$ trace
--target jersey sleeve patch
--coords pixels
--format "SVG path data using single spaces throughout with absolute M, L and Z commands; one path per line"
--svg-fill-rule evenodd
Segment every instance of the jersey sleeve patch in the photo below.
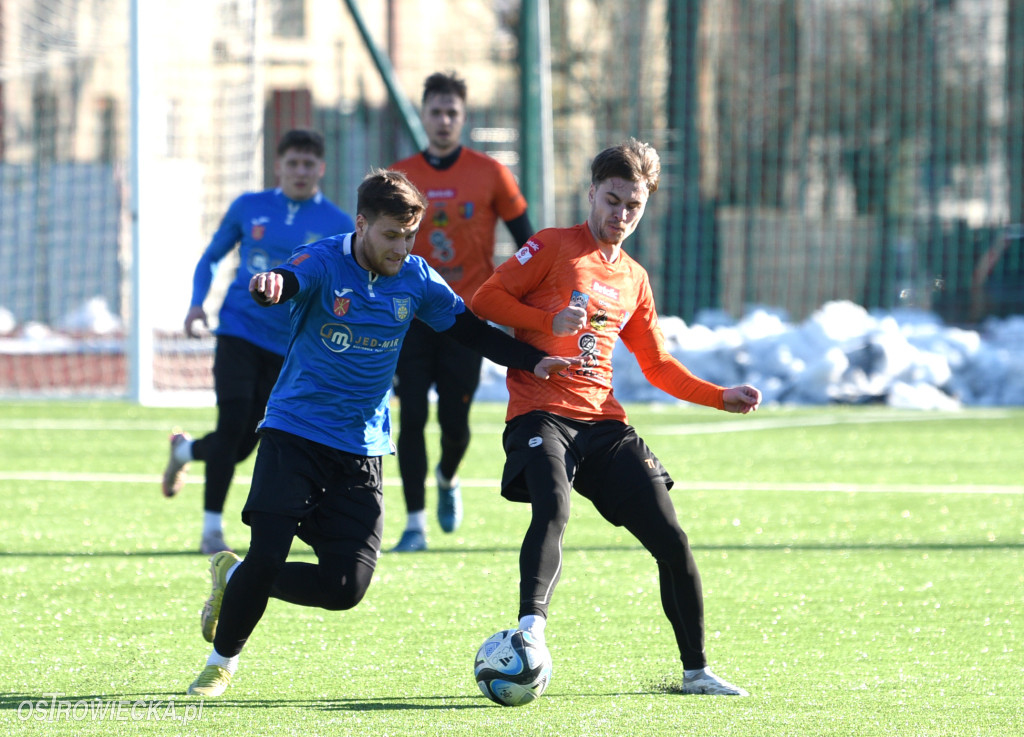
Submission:
M 545 246 L 541 243 L 531 238 L 526 244 L 515 253 L 515 257 L 520 264 L 525 264 L 532 258 L 534 254 L 540 251 Z

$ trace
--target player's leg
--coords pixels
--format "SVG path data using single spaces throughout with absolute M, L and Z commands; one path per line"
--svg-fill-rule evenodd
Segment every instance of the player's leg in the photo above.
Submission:
M 257 348 L 257 369 L 256 384 L 253 400 L 250 404 L 248 426 L 252 428 L 252 433 L 245 433 L 236 453 L 236 465 L 249 457 L 258 444 L 259 436 L 257 429 L 265 414 L 270 395 L 282 369 L 284 357 L 273 352 Z
M 220 336 L 217 341 L 213 371 L 218 413 L 215 430 L 192 443 L 193 459 L 205 462 L 204 521 L 200 551 L 206 554 L 228 549 L 223 537 L 223 510 L 241 449 L 247 446 L 250 452 L 257 440 L 256 427 L 253 417 L 262 413 L 266 400 L 259 406 L 258 389 L 260 385 L 261 362 L 260 349 L 247 341 L 230 336 Z
M 531 520 L 520 549 L 520 597 L 519 612 L 520 628 L 533 632 L 540 640 L 544 640 L 544 628 L 553 591 L 560 577 L 562 564 L 562 541 L 569 518 L 571 489 L 577 461 L 573 440 L 576 432 L 571 422 L 546 413 L 534 412 L 514 419 L 507 425 L 504 437 L 506 463 L 502 483 L 502 495 L 516 501 L 529 501 L 531 505 Z
M 425 438 L 425 429 L 429 414 L 428 394 L 434 379 L 434 331 L 419 321 L 413 320 L 403 342 L 396 369 L 396 391 L 400 405 L 397 456 L 407 514 L 407 523 L 401 539 L 392 552 L 412 552 L 426 549 L 425 524 L 425 483 L 427 471 L 427 452 Z
M 218 580 L 218 570 L 214 569 L 214 590 L 203 611 L 203 633 L 207 640 L 212 635 L 213 649 L 203 670 L 187 690 L 189 694 L 205 696 L 219 696 L 226 689 L 238 665 L 239 656 L 247 640 L 264 614 L 275 581 L 283 570 L 298 523 L 296 518 L 265 512 L 253 512 L 249 516 L 251 539 L 246 557 L 223 573 L 223 580 Z M 223 551 L 213 557 L 228 556 L 233 554 Z
M 441 348 L 437 357 L 436 386 L 438 397 L 437 413 L 441 436 L 440 443 L 441 450 L 440 459 L 435 471 L 438 487 L 438 518 L 441 528 L 446 532 L 452 532 L 458 528 L 463 516 L 463 508 L 460 485 L 457 473 L 470 443 L 471 433 L 469 419 L 473 396 L 479 383 L 482 356 L 471 348 L 445 336 L 438 335 Z
M 238 655 L 265 610 L 267 601 L 285 568 L 288 554 L 301 519 L 307 518 L 321 499 L 323 489 L 328 486 L 333 462 L 332 450 L 285 432 L 269 430 L 263 432 L 254 470 L 253 481 L 243 513 L 243 519 L 251 528 L 250 546 L 245 559 L 221 577 L 219 571 L 215 571 L 213 591 L 204 609 L 202 620 L 204 638 L 213 639 L 214 648 L 206 667 L 189 689 L 189 693 L 215 697 L 225 690 L 237 665 Z M 218 553 L 213 560 L 231 553 Z
M 680 525 L 668 491 L 673 481 L 658 459 L 629 426 L 622 426 L 621 430 L 609 425 L 609 443 L 602 448 L 589 446 L 587 460 L 581 467 L 576 481 L 581 493 L 591 499 L 606 519 L 629 530 L 657 561 L 662 607 L 672 626 L 683 665 L 685 692 L 746 695 L 745 691 L 722 680 L 708 670 L 704 644 L 705 634 L 703 593 L 701 577 L 686 534 Z

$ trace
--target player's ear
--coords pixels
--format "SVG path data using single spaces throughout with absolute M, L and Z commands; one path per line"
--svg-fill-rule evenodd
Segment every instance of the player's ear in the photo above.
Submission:
M 356 232 L 359 237 L 363 237 L 365 230 L 367 226 L 368 222 L 366 218 L 362 213 L 358 213 L 355 218 Z
M 593 205 L 595 196 L 595 189 L 592 183 L 589 188 L 588 194 L 588 198 L 589 204 Z

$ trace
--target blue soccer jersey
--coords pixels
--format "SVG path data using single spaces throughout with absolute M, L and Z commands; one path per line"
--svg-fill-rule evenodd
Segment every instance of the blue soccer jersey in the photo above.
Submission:
M 421 257 L 409 256 L 396 276 L 377 276 L 359 266 L 352 251 L 352 234 L 335 236 L 299 249 L 283 267 L 295 273 L 300 289 L 290 300 L 291 336 L 281 373 L 270 397 L 261 427 L 279 429 L 356 455 L 379 456 L 393 452 L 390 437 L 389 398 L 401 344 L 414 316 L 440 332 L 451 327 L 466 305 Z M 259 309 L 286 312 L 288 307 L 278 305 Z
M 247 289 L 252 275 L 269 270 L 285 262 L 297 247 L 335 234 L 351 232 L 355 229 L 353 219 L 319 192 L 310 199 L 302 201 L 291 200 L 278 188 L 240 196 L 231 204 L 221 224 L 201 258 L 194 273 L 191 306 L 201 306 L 210 289 L 215 266 L 238 245 L 240 262 L 235 277 L 229 286 L 219 313 L 219 324 L 215 333 L 241 338 L 283 356 L 289 339 L 288 310 L 265 310 L 255 303 Z

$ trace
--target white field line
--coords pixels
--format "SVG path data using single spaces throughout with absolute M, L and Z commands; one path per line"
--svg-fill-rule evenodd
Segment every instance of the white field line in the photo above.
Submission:
M 850 413 L 836 413 L 825 410 L 813 416 L 805 415 L 798 417 L 737 417 L 722 421 L 699 422 L 674 425 L 644 425 L 638 428 L 643 436 L 709 434 L 853 424 L 869 424 L 903 422 L 922 422 L 942 420 L 994 420 L 1012 417 L 1011 411 L 996 409 L 968 409 L 952 412 L 923 412 L 888 409 Z M 170 433 L 170 423 L 156 423 L 151 420 L 122 420 L 84 419 L 66 420 L 50 418 L 14 419 L 0 419 L 0 431 L 89 431 L 106 432 L 119 431 L 130 432 L 149 431 Z M 474 430 L 481 434 L 502 432 L 505 425 L 493 423 L 473 423 Z M 435 423 L 429 423 L 427 432 L 437 432 Z M 208 430 L 213 428 L 212 418 Z
M 740 491 L 806 493 L 895 493 L 948 494 L 976 494 L 1017 495 L 1024 494 L 1024 485 L 969 485 L 890 484 L 795 483 L 779 482 L 725 482 L 706 481 L 702 482 L 676 482 L 674 490 L 709 491 Z M 113 474 L 13 471 L 0 471 L 0 481 L 23 482 L 135 484 L 153 485 L 154 489 L 160 484 L 160 476 L 141 474 Z M 462 479 L 462 485 L 467 488 L 499 489 L 500 479 Z M 252 480 L 249 476 L 235 476 L 234 484 L 248 486 Z M 396 488 L 400 485 L 399 480 L 385 480 L 385 486 Z

